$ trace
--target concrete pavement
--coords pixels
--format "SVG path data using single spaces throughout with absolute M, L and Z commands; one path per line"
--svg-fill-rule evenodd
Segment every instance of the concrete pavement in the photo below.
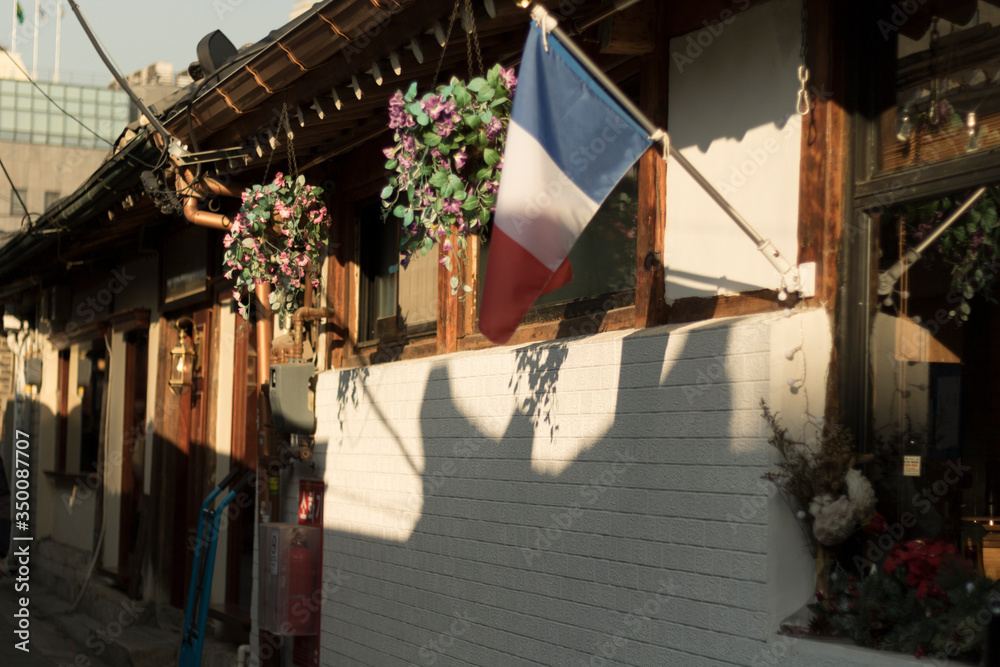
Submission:
M 16 592 L 14 579 L 5 572 L 0 572 L 0 644 L 0 665 L 14 667 L 114 667 L 96 657 L 93 650 L 86 647 L 65 632 L 58 621 L 56 616 L 68 614 L 70 601 L 61 600 L 39 586 L 30 587 L 27 592 Z M 26 653 L 15 646 L 23 640 L 13 633 L 18 626 L 14 615 L 20 608 L 19 600 L 22 596 L 28 598 L 29 640 Z

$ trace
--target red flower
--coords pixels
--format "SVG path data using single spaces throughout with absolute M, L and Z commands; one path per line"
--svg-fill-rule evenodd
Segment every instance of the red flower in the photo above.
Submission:
M 880 514 L 876 513 L 867 519 L 863 524 L 863 530 L 870 533 L 879 534 L 886 532 L 888 525 L 884 517 Z
M 883 567 L 884 574 L 893 574 L 899 568 L 905 568 L 906 584 L 917 589 L 917 599 L 922 601 L 926 595 L 945 599 L 946 595 L 935 580 L 945 559 L 953 560 L 957 555 L 957 551 L 953 545 L 938 541 L 928 541 L 918 540 L 901 544 L 897 543 L 893 548 Z

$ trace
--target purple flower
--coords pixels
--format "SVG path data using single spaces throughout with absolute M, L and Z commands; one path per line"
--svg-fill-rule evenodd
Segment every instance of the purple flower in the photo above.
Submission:
M 274 180 L 274 184 L 280 187 L 286 187 L 286 182 L 284 176 L 282 172 L 276 172 Z
M 412 127 L 416 125 L 415 120 L 412 115 L 405 111 L 406 104 L 401 92 L 397 91 L 389 100 L 389 129 L 396 129 Z
M 503 130 L 503 126 L 499 118 L 493 116 L 486 128 L 488 141 L 493 142 L 496 138 Z
M 439 96 L 433 95 L 429 95 L 419 103 L 422 109 L 434 120 L 438 119 L 444 109 L 443 99 Z
M 517 84 L 517 78 L 512 68 L 511 69 L 500 67 L 500 76 L 504 85 L 512 94 L 515 92 Z
M 461 205 L 459 201 L 454 199 L 449 198 L 444 200 L 442 210 L 445 213 L 458 213 L 461 209 Z
M 457 152 L 454 156 L 454 160 L 456 169 L 461 170 L 465 165 L 467 161 L 467 155 L 466 150 L 463 146 L 463 148 Z
M 386 158 L 391 160 L 395 157 L 395 153 L 398 148 L 394 146 L 392 147 L 387 147 L 383 149 L 383 153 Z
M 436 125 L 436 134 L 446 138 L 455 128 L 455 121 L 449 116 L 438 121 Z
M 413 154 L 416 149 L 416 145 L 415 138 L 409 134 L 404 134 L 401 140 L 402 149 L 404 153 Z

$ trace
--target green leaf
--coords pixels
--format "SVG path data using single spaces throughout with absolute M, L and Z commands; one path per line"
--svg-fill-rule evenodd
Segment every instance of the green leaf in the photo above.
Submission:
M 478 93 L 478 100 L 481 102 L 487 102 L 491 100 L 495 97 L 495 90 L 490 87 L 483 87 Z
M 504 104 L 510 101 L 508 97 L 500 97 L 493 100 L 490 104 L 491 108 L 495 108 Z
M 427 146 L 432 148 L 437 146 L 441 143 L 442 137 L 432 132 L 427 132 L 423 134 L 424 142 Z
M 449 180 L 449 174 L 444 171 L 436 171 L 428 181 L 431 186 L 435 188 L 440 188 L 447 184 Z
M 448 181 L 448 172 L 444 171 L 436 171 L 432 177 L 427 181 L 431 186 L 433 188 L 439 188 L 443 187 Z
M 467 126 L 471 129 L 475 129 L 479 127 L 482 123 L 481 118 L 476 114 L 466 114 L 463 119 Z
M 398 218 L 402 218 L 406 215 L 407 208 L 401 204 L 396 206 L 396 207 L 393 211 L 393 215 Z
M 448 178 L 449 183 L 452 187 L 455 192 L 464 190 L 464 184 L 462 180 L 457 176 L 451 173 Z
M 433 239 L 429 236 L 424 238 L 423 243 L 425 250 L 429 250 L 433 247 L 434 243 Z
M 393 274 L 399 270 L 400 266 L 399 264 L 393 264 L 395 265 L 391 265 L 388 269 L 389 274 Z
M 473 197 L 467 197 L 464 202 L 461 208 L 466 211 L 470 211 L 473 210 L 479 206 L 478 198 Z
M 471 103 L 472 98 L 465 86 L 456 86 L 454 94 L 456 105 L 461 108 L 466 107 Z
M 454 276 L 452 278 L 451 276 L 449 283 L 450 285 L 453 290 L 458 288 L 459 282 L 459 281 L 458 277 Z
M 426 114 L 421 112 L 420 114 L 416 115 L 416 122 L 421 126 L 425 126 L 429 125 L 431 121 L 430 117 Z
M 394 159 L 389 159 L 385 164 L 385 169 L 390 170 L 395 170 L 398 165 L 398 161 Z
M 479 92 L 487 83 L 486 79 L 480 77 L 476 77 L 470 81 L 466 84 L 466 88 L 470 91 L 475 92 Z
M 403 220 L 403 224 L 409 226 L 413 221 L 414 217 L 414 213 L 412 209 L 407 209 L 406 213 Z
M 394 187 L 388 184 L 381 192 L 381 199 L 387 199 L 391 197 L 395 191 Z
M 491 148 L 486 148 L 483 155 L 484 160 L 489 166 L 493 167 L 497 166 L 500 162 L 502 158 L 499 152 Z
M 467 285 L 464 285 L 463 288 L 464 292 L 468 293 L 472 291 L 472 290 L 471 286 Z
M 484 124 L 488 124 L 493 118 L 493 114 L 488 110 L 481 112 L 480 117 Z
M 416 99 L 417 93 L 417 82 L 413 81 L 409 87 L 406 94 L 404 95 L 404 99 L 406 102 L 410 102 Z

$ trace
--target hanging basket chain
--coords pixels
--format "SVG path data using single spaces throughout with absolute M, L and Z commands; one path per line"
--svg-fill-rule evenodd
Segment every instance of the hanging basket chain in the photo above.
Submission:
M 483 63 L 479 40 L 471 0 L 465 0 L 466 11 L 470 27 L 467 34 L 467 59 L 470 79 L 474 78 L 475 74 L 472 69 L 472 52 L 474 43 L 478 67 L 478 75 L 485 75 L 485 69 Z
M 808 36 L 807 32 L 808 24 L 807 4 L 803 1 L 801 13 L 801 34 L 800 57 L 800 65 L 798 69 L 798 77 L 800 84 L 800 88 L 798 92 L 796 104 L 796 110 L 799 115 L 808 115 L 811 110 L 808 88 L 808 84 L 810 73 L 807 65 L 808 47 Z
M 443 64 L 448 45 L 455 21 L 459 13 L 461 5 L 461 0 L 455 0 L 455 5 L 450 18 L 441 53 L 439 57 L 432 84 L 432 89 L 436 87 L 437 83 Z

